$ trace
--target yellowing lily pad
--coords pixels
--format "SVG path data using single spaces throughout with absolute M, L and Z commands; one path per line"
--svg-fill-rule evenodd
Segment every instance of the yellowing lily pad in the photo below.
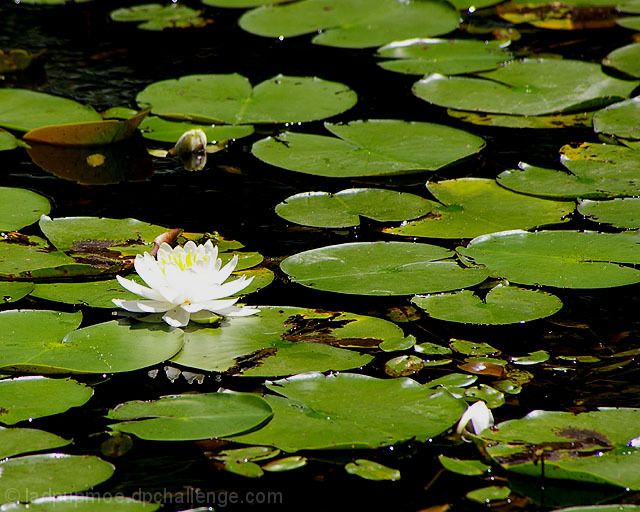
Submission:
M 252 154 L 270 164 L 290 170 L 308 174 L 331 177 L 351 177 L 402 174 L 425 170 L 434 171 L 479 152 L 486 145 L 481 138 L 458 129 L 432 123 L 372 119 L 342 124 L 325 123 L 325 128 L 338 137 L 290 132 L 285 132 L 259 141 L 252 146 Z
M 307 287 L 319 290 L 358 295 L 408 295 L 446 291 L 464 288 L 480 283 L 487 277 L 487 272 L 481 268 L 463 268 L 450 259 L 454 253 L 442 247 L 425 244 L 401 242 L 364 242 L 336 245 L 310 250 L 290 256 L 281 263 L 281 268 L 295 282 Z
M 497 14 L 502 18 L 512 23 L 528 23 L 540 28 L 563 30 L 573 30 L 607 28 L 615 26 L 616 18 L 615 2 L 611 0 L 564 0 L 560 1 L 546 0 L 512 0 L 497 7 Z
M 147 109 L 126 120 L 111 120 L 72 124 L 63 124 L 41 127 L 27 132 L 23 138 L 29 142 L 43 143 L 61 146 L 78 146 L 78 147 L 107 145 L 119 142 L 131 137 L 137 130 L 138 126 L 150 111 Z
M 414 85 L 413 91 L 419 98 L 437 105 L 460 110 L 522 115 L 538 115 L 556 113 L 605 105 L 627 98 L 640 82 L 614 78 L 604 74 L 598 64 L 574 60 L 538 59 L 525 59 L 506 64 L 496 70 L 480 73 L 475 77 L 448 77 L 438 74 L 428 75 Z
M 442 238 L 471 238 L 481 234 L 520 228 L 531 228 L 543 225 L 565 222 L 568 216 L 574 209 L 574 203 L 546 200 L 513 193 L 497 184 L 494 180 L 475 178 L 458 179 L 432 183 L 427 183 L 428 190 L 440 201 L 425 218 L 403 223 L 400 227 L 384 229 L 385 232 L 403 236 Z
M 151 84 L 138 94 L 136 99 L 139 105 L 150 105 L 154 114 L 178 120 L 186 120 L 203 123 L 243 124 L 299 122 L 321 119 L 338 114 L 352 107 L 357 101 L 357 95 L 345 85 L 312 77 L 298 77 L 278 75 L 253 87 L 246 78 L 238 74 L 187 75 L 178 79 L 165 80 Z M 315 98 L 312 103 L 308 98 Z
M 563 114 L 556 114 L 532 116 L 512 115 L 473 112 L 451 109 L 447 109 L 447 114 L 456 119 L 476 125 L 512 128 L 523 128 L 542 129 L 565 128 L 576 126 L 592 126 L 593 112 L 587 112 Z

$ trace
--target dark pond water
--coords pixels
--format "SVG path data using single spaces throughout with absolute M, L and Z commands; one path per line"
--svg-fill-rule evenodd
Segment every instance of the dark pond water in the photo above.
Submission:
M 248 34 L 236 26 L 237 10 L 205 9 L 214 22 L 206 28 L 157 32 L 139 31 L 134 25 L 110 22 L 109 10 L 132 3 L 114 1 L 41 8 L 4 1 L 0 6 L 0 48 L 47 49 L 45 68 L 6 83 L 72 98 L 101 110 L 115 106 L 135 107 L 135 94 L 151 82 L 196 73 L 241 73 L 255 84 L 274 75 L 315 76 L 344 83 L 359 94 L 357 106 L 334 120 L 389 118 L 446 123 L 482 136 L 488 144 L 481 156 L 429 177 L 440 179 L 469 176 L 492 178 L 521 161 L 555 168 L 560 145 L 572 142 L 598 141 L 591 128 L 548 130 L 489 129 L 461 123 L 409 93 L 416 78 L 380 70 L 371 51 L 317 47 L 305 36 L 277 41 Z M 145 181 L 99 186 L 81 185 L 49 174 L 33 164 L 22 149 L 3 153 L 0 159 L 0 185 L 29 188 L 49 197 L 55 217 L 86 215 L 137 219 L 197 232 L 215 230 L 263 254 L 278 277 L 272 285 L 250 298 L 255 304 L 285 304 L 384 316 L 387 308 L 408 304 L 405 298 L 352 297 L 309 290 L 286 282 L 277 265 L 282 258 L 305 249 L 342 242 L 392 239 L 380 233 L 378 224 L 365 221 L 360 228 L 337 231 L 302 228 L 287 224 L 273 212 L 273 206 L 294 193 L 315 190 L 333 191 L 369 184 L 422 194 L 427 175 L 370 179 L 324 179 L 284 171 L 260 162 L 249 153 L 252 142 L 281 128 L 261 127 L 254 136 L 235 142 L 228 150 L 211 156 L 203 172 L 186 172 L 177 159 L 154 160 L 154 175 Z M 370 482 L 345 474 L 343 464 L 358 455 L 351 453 L 312 453 L 308 466 L 299 470 L 250 480 L 218 469 L 204 455 L 216 447 L 205 443 L 155 443 L 135 440 L 132 451 L 111 460 L 118 468 L 114 477 L 96 489 L 101 492 L 164 499 L 164 510 L 181 510 L 200 505 L 217 505 L 216 510 L 349 510 L 420 510 L 449 503 L 456 511 L 483 507 L 462 498 L 466 492 L 485 485 L 509 485 L 513 491 L 511 499 L 490 505 L 496 510 L 545 510 L 582 503 L 640 503 L 639 493 L 569 482 L 516 479 L 497 469 L 486 478 L 461 477 L 442 470 L 436 458 L 441 453 L 460 458 L 478 458 L 472 445 L 454 445 L 444 439 L 425 444 L 410 443 L 364 455 L 402 471 L 399 482 Z M 423 318 L 401 326 L 420 340 L 446 343 L 451 338 L 488 342 L 510 356 L 546 349 L 552 356 L 605 354 L 640 347 L 637 331 L 638 286 L 601 291 L 558 291 L 565 308 L 552 318 L 523 325 L 496 327 L 472 327 Z M 529 367 L 535 378 L 493 412 L 497 421 L 520 417 L 534 409 L 585 411 L 600 406 L 640 407 L 640 369 L 634 356 L 602 371 L 602 365 L 564 362 Z M 220 386 L 249 391 L 261 390 L 262 380 L 208 375 L 202 385 L 189 385 L 181 378 L 172 383 L 161 373 L 153 380 L 145 370 L 108 377 L 85 408 L 33 422 L 33 426 L 75 439 L 70 452 L 99 454 L 106 427 L 105 411 L 126 400 L 157 398 L 168 393 L 217 390 Z M 623 29 L 566 32 L 546 31 L 522 26 L 522 38 L 511 45 L 514 53 L 556 53 L 571 58 L 598 61 L 608 52 L 632 41 L 631 32 Z M 76 309 L 27 298 L 3 308 L 54 308 L 72 311 Z M 490 9 L 471 18 L 481 27 L 501 24 Z M 85 325 L 110 319 L 110 313 L 86 308 Z M 415 378 L 423 383 L 450 371 L 436 368 L 422 370 Z M 577 216 L 562 229 L 594 228 Z M 383 359 L 365 370 L 370 375 L 383 376 Z M 246 502 L 235 505 L 224 500 L 234 491 Z M 431 242 L 454 248 L 459 240 L 438 240 Z M 321 131 L 321 122 L 305 124 L 306 131 Z M 249 504 L 252 494 L 262 504 Z

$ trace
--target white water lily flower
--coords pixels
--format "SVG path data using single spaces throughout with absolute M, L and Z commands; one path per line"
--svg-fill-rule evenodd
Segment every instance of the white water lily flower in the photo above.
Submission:
M 197 320 L 209 320 L 217 316 L 246 316 L 259 312 L 255 308 L 233 306 L 239 298 L 225 298 L 237 293 L 247 287 L 253 279 L 243 276 L 232 281 L 226 282 L 237 265 L 238 259 L 237 254 L 222 268 L 222 262 L 218 255 L 218 248 L 208 241 L 202 246 L 190 241 L 183 247 L 179 246 L 174 249 L 166 243 L 160 244 L 156 259 L 148 253 L 136 256 L 134 266 L 136 271 L 149 287 L 144 286 L 117 275 L 117 280 L 125 289 L 147 300 L 129 300 L 113 299 L 114 304 L 130 312 L 145 313 L 164 313 L 163 320 L 172 327 L 182 327 L 187 325 L 190 319 Z
M 490 409 L 486 405 L 484 401 L 480 400 L 467 407 L 460 420 L 457 426 L 456 433 L 459 435 L 467 428 L 476 434 L 480 434 L 484 430 L 494 425 L 494 419 Z M 469 423 L 471 423 L 471 428 L 467 427 Z

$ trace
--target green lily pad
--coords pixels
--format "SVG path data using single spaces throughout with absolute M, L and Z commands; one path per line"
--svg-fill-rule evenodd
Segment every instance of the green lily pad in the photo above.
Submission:
M 522 231 L 512 231 L 480 236 L 472 240 L 466 248 L 460 247 L 458 251 L 462 258 L 471 261 L 475 264 L 485 265 L 492 275 L 502 277 L 514 283 L 537 286 L 542 285 L 564 288 L 605 288 L 628 285 L 640 282 L 640 272 L 630 265 L 640 264 L 640 246 L 637 242 L 637 235 L 626 233 L 612 234 L 592 232 L 564 231 L 541 231 L 533 233 Z
M 482 437 L 489 441 L 486 451 L 493 461 L 510 471 L 528 475 L 540 476 L 544 466 L 544 478 L 556 478 L 608 484 L 634 490 L 640 489 L 640 476 L 637 471 L 640 450 L 630 442 L 638 436 L 637 427 L 640 416 L 640 410 L 628 408 L 605 408 L 595 411 L 576 413 L 536 410 L 521 419 L 512 420 L 501 423 L 492 429 L 483 431 Z
M 14 137 L 11 133 L 4 130 L 0 129 L 0 151 L 2 151 L 14 149 L 23 145 L 19 140 Z
M 6 428 L 0 427 L 0 459 L 3 459 L 26 453 L 46 450 L 68 445 L 71 441 L 45 431 L 26 428 Z
M 249 393 L 221 393 L 217 392 L 166 396 L 154 401 L 134 401 L 121 404 L 109 411 L 107 418 L 121 422 L 109 425 L 112 429 L 133 434 L 143 439 L 161 441 L 176 441 L 209 439 L 237 434 L 257 427 L 272 416 L 271 408 L 260 396 Z
M 640 78 L 640 43 L 633 43 L 628 45 L 618 48 L 607 55 L 603 60 L 603 64 L 613 68 L 635 78 Z
M 470 287 L 485 280 L 487 274 L 483 268 L 462 268 L 454 261 L 448 260 L 454 254 L 445 248 L 426 244 L 416 244 L 405 242 L 357 242 L 313 249 L 290 256 L 280 263 L 280 268 L 296 283 L 319 290 L 360 295 L 411 295 L 421 293 L 432 293 Z
M 34 288 L 34 283 L 17 281 L 0 281 L 0 304 L 5 303 L 18 301 L 19 300 L 32 292 Z
M 110 478 L 115 469 L 113 465 L 95 456 L 87 455 L 69 455 L 57 453 L 50 454 L 32 455 L 8 459 L 0 462 L 0 495 L 12 501 L 28 502 L 44 496 L 77 492 L 87 490 Z
M 142 502 L 124 496 L 104 497 L 96 497 L 69 495 L 38 498 L 26 504 L 18 503 L 10 503 L 3 505 L 3 512 L 151 512 L 160 508 L 162 504 Z
M 114 279 L 103 281 L 71 282 L 37 283 L 31 292 L 31 296 L 51 301 L 70 304 L 113 309 L 115 307 L 112 301 L 113 298 L 129 300 L 139 299 L 139 296 L 127 291 Z
M 93 389 L 70 379 L 52 379 L 39 376 L 22 377 L 0 380 L 0 423 L 11 425 L 23 421 L 61 413 L 72 407 L 81 406 L 89 400 L 93 393 Z M 2 479 L 0 479 L 0 487 L 2 484 Z
M 450 238 L 470 238 L 486 233 L 520 228 L 524 229 L 549 224 L 565 222 L 568 216 L 574 209 L 574 203 L 552 201 L 516 194 L 496 184 L 495 180 L 476 178 L 463 178 L 427 184 L 428 191 L 442 204 L 436 206 L 424 219 L 403 223 L 400 227 L 384 229 L 386 233 L 415 237 Z
M 379 481 L 396 481 L 400 479 L 401 475 L 399 470 L 385 466 L 379 463 L 365 459 L 356 459 L 356 460 L 345 465 L 345 469 L 347 473 L 355 475 L 368 480 Z
M 584 200 L 578 203 L 578 211 L 587 218 L 595 222 L 608 224 L 625 229 L 636 229 L 640 228 L 640 198 L 618 198 L 607 201 L 598 201 Z
M 446 294 L 432 295 L 424 297 L 413 297 L 412 303 L 425 310 L 431 317 L 443 320 L 464 323 L 492 325 L 498 325 L 516 323 L 522 323 L 550 316 L 554 314 L 562 308 L 562 303 L 560 299 L 552 294 L 538 290 L 531 290 L 508 286 L 499 285 L 489 291 L 483 299 L 468 290 L 464 290 Z
M 300 456 L 291 456 L 272 461 L 262 466 L 262 470 L 270 472 L 279 472 L 293 470 L 298 468 L 303 467 L 307 464 L 307 458 Z
M 150 251 L 153 247 L 153 242 L 156 237 L 168 231 L 168 228 L 143 222 L 132 218 L 120 219 L 93 217 L 69 217 L 53 219 L 46 217 L 42 217 L 39 223 L 40 228 L 54 246 L 61 251 L 68 251 L 78 256 L 84 256 L 88 258 L 92 255 L 106 259 L 115 259 L 125 256 L 130 256 Z
M 468 476 L 479 476 L 485 474 L 489 468 L 491 467 L 477 460 L 461 460 L 441 455 L 437 458 L 444 468 L 455 473 Z
M 401 329 L 391 322 L 378 318 L 353 314 L 291 307 L 258 306 L 260 312 L 249 317 L 228 319 L 223 325 L 216 329 L 191 327 L 185 330 L 185 341 L 182 351 L 172 358 L 173 362 L 184 366 L 208 371 L 227 372 L 248 376 L 279 376 L 312 371 L 341 371 L 365 365 L 372 360 L 373 356 L 342 348 L 346 347 L 374 348 L 386 340 L 403 340 L 404 335 Z
M 208 142 L 215 142 L 241 138 L 251 135 L 254 131 L 253 125 L 209 125 L 184 122 L 169 121 L 155 116 L 146 118 L 139 126 L 144 138 L 156 141 L 172 143 L 176 143 L 183 133 L 196 129 L 200 129 L 205 133 Z
M 131 22 L 144 22 L 137 25 L 140 29 L 157 31 L 169 28 L 197 28 L 205 26 L 210 22 L 201 16 L 202 12 L 188 7 L 184 5 L 172 3 L 168 5 L 154 4 L 146 4 L 130 7 L 117 9 L 111 12 L 110 16 L 114 21 Z
M 423 75 L 431 73 L 439 73 L 443 75 L 453 75 L 471 73 L 493 69 L 513 58 L 506 48 L 511 42 L 498 40 L 490 41 L 483 41 L 467 39 L 412 39 L 391 43 L 378 49 L 377 57 L 396 59 L 380 62 L 379 66 L 387 70 L 408 74 Z
M 102 121 L 101 116 L 91 107 L 82 105 L 72 100 L 43 93 L 22 89 L 2 88 L 0 92 L 0 126 L 10 129 L 24 132 L 45 126 L 60 124 L 60 122 L 75 123 Z
M 362 48 L 380 45 L 394 41 L 418 37 L 429 37 L 448 33 L 458 26 L 458 12 L 451 4 L 435 1 L 426 1 L 405 3 L 392 0 L 303 0 L 274 6 L 268 5 L 248 11 L 239 20 L 240 27 L 251 33 L 273 38 L 294 36 L 311 33 L 316 34 L 312 41 L 316 44 L 346 48 Z
M 534 116 L 507 115 L 464 111 L 451 109 L 447 109 L 447 114 L 452 117 L 475 125 L 514 128 L 550 129 L 555 128 L 566 128 L 576 126 L 592 126 L 593 112 L 587 112 L 564 114 L 557 114 Z
M 481 488 L 470 491 L 464 495 L 469 499 L 479 503 L 485 505 L 489 502 L 497 500 L 506 500 L 511 493 L 511 488 L 504 486 L 489 486 L 487 487 Z
M 500 351 L 494 347 L 486 343 L 470 341 L 459 339 L 452 339 L 449 345 L 452 349 L 459 353 L 472 356 L 479 356 L 496 355 L 500 354 Z
M 36 222 L 41 216 L 49 213 L 51 207 L 48 199 L 39 194 L 22 188 L 6 187 L 0 187 L 0 231 L 17 231 Z
M 267 388 L 283 396 L 268 395 L 264 397 L 274 410 L 274 416 L 270 422 L 259 430 L 229 439 L 239 443 L 275 446 L 287 452 L 294 452 L 305 449 L 349 449 L 372 448 L 391 445 L 410 439 L 424 441 L 445 431 L 458 421 L 466 406 L 466 402 L 454 398 L 446 391 L 432 392 L 409 378 L 379 379 L 363 375 L 342 373 L 327 376 L 316 373 L 308 373 L 267 384 Z
M 165 361 L 177 353 L 182 346 L 183 334 L 181 330 L 171 330 L 163 325 L 131 324 L 124 320 L 108 322 L 74 330 L 81 320 L 82 315 L 47 311 L 12 310 L 0 312 L 0 368 L 31 370 L 41 372 L 114 373 L 135 370 Z M 132 343 L 137 348 L 131 351 Z
M 640 30 L 640 16 L 631 16 L 629 17 L 620 17 L 616 19 L 616 23 L 621 26 L 628 29 L 637 31 Z
M 148 86 L 138 94 L 136 99 L 139 105 L 151 105 L 154 114 L 180 120 L 187 120 L 205 123 L 243 124 L 299 122 L 322 119 L 344 112 L 353 106 L 357 100 L 356 94 L 345 85 L 312 77 L 297 77 L 278 75 L 257 85 L 252 87 L 248 79 L 238 74 L 187 75 L 178 79 L 158 81 Z M 315 98 L 312 103 L 308 98 Z
M 286 132 L 256 142 L 251 149 L 254 156 L 272 165 L 303 173 L 331 177 L 350 177 L 401 174 L 423 170 L 436 170 L 479 152 L 486 145 L 481 138 L 458 129 L 432 123 L 371 119 L 364 121 L 355 121 L 345 124 L 324 123 L 325 128 L 338 137 Z
M 595 113 L 593 119 L 594 130 L 599 133 L 603 133 L 626 139 L 636 140 L 640 139 L 640 130 L 637 125 L 640 120 L 640 97 L 635 97 L 628 100 L 614 104 Z
M 22 49 L 12 49 L 6 52 L 0 50 L 0 73 L 18 73 L 26 70 L 37 63 L 42 63 L 42 59 L 47 50 L 44 49 L 34 54 Z
M 526 59 L 508 63 L 494 71 L 479 73 L 476 78 L 466 77 L 448 77 L 437 74 L 428 75 L 414 85 L 413 92 L 420 98 L 437 105 L 460 110 L 523 115 L 538 115 L 575 110 L 604 105 L 627 98 L 640 82 L 622 80 L 604 75 L 599 64 L 572 60 L 534 59 Z
M 637 175 L 637 168 L 640 161 L 640 151 L 623 146 L 607 144 L 583 143 L 578 145 L 566 145 L 561 148 L 561 162 L 569 171 L 558 171 L 520 163 L 520 170 L 508 170 L 498 175 L 497 180 L 500 185 L 520 193 L 558 198 L 603 198 L 617 196 L 631 196 L 640 194 L 640 179 Z
M 419 196 L 413 194 L 383 189 L 363 188 L 365 189 L 347 189 L 333 194 L 325 192 L 308 192 L 292 195 L 276 206 L 275 211 L 281 217 L 291 222 L 304 225 L 316 227 L 338 228 L 356 226 L 360 225 L 360 215 L 380 222 L 397 221 L 417 218 L 431 211 L 436 204 Z
M 487 271 L 479 268 L 462 268 L 454 261 L 448 260 L 454 254 L 447 249 L 433 245 L 401 242 L 365 242 L 342 244 L 315 249 L 296 254 L 285 259 L 281 264 L 281 268 L 293 281 L 305 286 L 320 290 L 359 295 L 408 295 L 446 291 L 470 287 L 483 281 L 487 276 Z

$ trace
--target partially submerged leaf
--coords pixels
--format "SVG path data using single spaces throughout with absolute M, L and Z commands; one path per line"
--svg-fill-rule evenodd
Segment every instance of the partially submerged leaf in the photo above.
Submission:
M 125 120 L 106 120 L 84 123 L 51 125 L 38 128 L 27 132 L 23 138 L 29 142 L 44 143 L 59 146 L 81 147 L 102 146 L 116 143 L 128 139 L 136 133 L 138 126 L 149 112 L 147 108 L 136 115 Z
M 169 28 L 197 28 L 206 26 L 210 21 L 201 16 L 202 11 L 192 9 L 184 5 L 175 3 L 166 5 L 156 4 L 146 4 L 122 8 L 115 10 L 110 13 L 110 17 L 115 21 L 136 22 L 144 22 L 137 25 L 140 29 L 157 31 Z

